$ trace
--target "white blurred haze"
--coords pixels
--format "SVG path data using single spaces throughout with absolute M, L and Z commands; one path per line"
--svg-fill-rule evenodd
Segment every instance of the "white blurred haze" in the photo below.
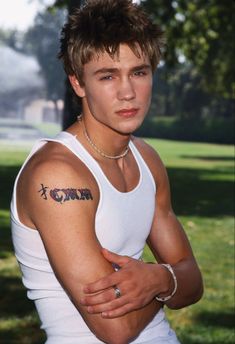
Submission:
M 33 22 L 35 16 L 38 10 L 42 8 L 38 0 L 0 0 L 0 28 L 5 29 L 9 29 L 26 30 Z M 53 0 L 44 0 L 44 3 L 49 5 L 53 3 Z
M 0 0 L 0 28 L 5 29 L 9 29 L 26 30 L 33 22 L 35 16 L 38 10 L 41 10 L 42 6 L 38 0 Z M 44 0 L 43 2 L 48 5 L 54 4 L 54 0 Z M 139 0 L 132 0 L 135 2 L 139 2 Z

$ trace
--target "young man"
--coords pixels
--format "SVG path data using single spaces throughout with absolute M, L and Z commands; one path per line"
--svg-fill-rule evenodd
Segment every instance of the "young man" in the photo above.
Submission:
M 64 28 L 60 55 L 75 93 L 82 101 L 82 114 L 76 123 L 52 140 L 42 140 L 36 144 L 16 180 L 12 203 L 12 231 L 16 255 L 22 270 L 24 283 L 28 290 L 28 297 L 34 301 L 48 339 L 47 344 L 94 343 L 122 344 L 129 343 L 179 343 L 165 318 L 163 308 L 165 302 L 169 308 L 180 308 L 196 302 L 202 296 L 202 284 L 201 275 L 186 236 L 171 207 L 169 186 L 166 171 L 157 153 L 142 140 L 131 135 L 143 122 L 150 104 L 153 72 L 159 61 L 162 33 L 149 19 L 139 6 L 128 0 L 91 0 L 82 8 L 76 11 Z M 159 264 L 147 264 L 140 260 L 146 241 L 149 245 Z

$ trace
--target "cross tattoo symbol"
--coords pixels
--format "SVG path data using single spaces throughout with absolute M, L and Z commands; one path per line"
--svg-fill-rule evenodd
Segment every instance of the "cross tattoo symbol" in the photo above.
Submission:
M 40 192 L 41 192 L 41 197 L 43 197 L 46 201 L 47 199 L 47 195 L 46 194 L 48 187 L 47 187 L 42 184 L 41 185 L 41 189 L 37 191 Z

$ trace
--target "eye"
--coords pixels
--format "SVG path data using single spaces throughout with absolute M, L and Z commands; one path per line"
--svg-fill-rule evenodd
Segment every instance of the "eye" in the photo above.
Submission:
M 134 74 L 134 76 L 143 76 L 147 75 L 147 72 L 144 70 L 138 70 L 140 71 L 136 71 L 132 74 Z
M 111 75 L 107 75 L 103 76 L 99 79 L 102 80 L 112 80 L 113 78 L 113 76 Z

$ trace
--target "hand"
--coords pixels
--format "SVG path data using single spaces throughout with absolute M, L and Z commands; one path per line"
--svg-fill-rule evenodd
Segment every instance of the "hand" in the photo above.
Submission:
M 105 249 L 101 249 L 106 260 L 119 266 L 120 270 L 116 271 L 93 283 L 89 284 L 84 287 L 84 292 L 86 295 L 82 298 L 81 303 L 86 306 L 89 313 L 101 313 L 102 316 L 106 318 L 114 318 L 125 314 L 129 312 L 143 307 L 153 300 L 159 289 L 158 283 L 156 277 L 157 264 L 148 264 L 132 258 L 115 254 Z M 118 287 L 121 293 L 121 297 L 117 298 L 114 290 L 114 286 Z

